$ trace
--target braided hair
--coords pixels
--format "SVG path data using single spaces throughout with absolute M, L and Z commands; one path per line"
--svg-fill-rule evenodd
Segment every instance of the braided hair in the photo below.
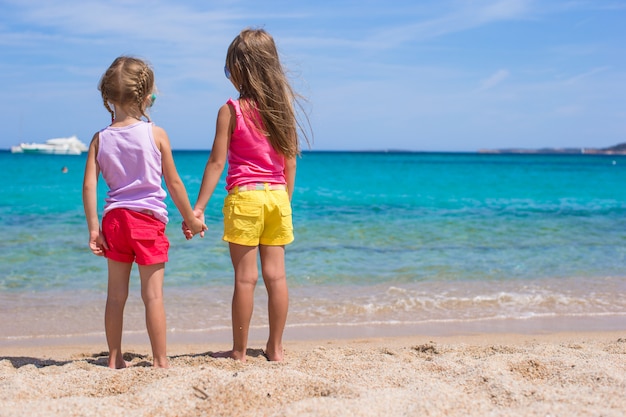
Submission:
M 142 116 L 149 120 L 151 118 L 145 113 L 149 103 L 146 98 L 154 92 L 154 73 L 148 64 L 140 59 L 126 56 L 121 56 L 116 58 L 101 78 L 98 88 L 102 95 L 103 103 L 105 107 L 111 115 L 113 121 L 115 117 L 115 113 L 110 104 L 127 108 L 129 112 L 138 118 Z

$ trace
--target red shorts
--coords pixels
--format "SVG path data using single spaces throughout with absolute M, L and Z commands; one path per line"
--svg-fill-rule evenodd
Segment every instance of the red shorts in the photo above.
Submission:
M 168 256 L 169 242 L 165 234 L 166 225 L 149 214 L 119 208 L 109 211 L 104 217 L 102 223 L 102 231 L 109 248 L 105 253 L 106 258 L 119 262 L 128 263 L 135 262 L 140 265 L 149 265 L 167 262 Z

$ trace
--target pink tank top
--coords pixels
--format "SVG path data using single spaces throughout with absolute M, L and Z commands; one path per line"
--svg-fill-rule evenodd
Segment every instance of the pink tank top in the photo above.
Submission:
M 109 189 L 105 201 L 104 214 L 113 209 L 122 208 L 140 212 L 149 212 L 156 218 L 164 223 L 168 223 L 168 215 L 165 202 L 166 193 L 162 186 L 161 154 L 154 141 L 152 127 L 152 123 L 142 121 L 135 124 L 123 127 L 107 127 L 99 132 L 99 145 L 97 159 L 103 177 Z
M 236 125 L 232 134 L 228 151 L 228 169 L 226 181 L 226 189 L 229 190 L 236 186 L 252 183 L 286 184 L 284 173 L 285 163 L 285 157 L 273 149 L 267 138 L 256 130 L 252 121 L 246 121 L 241 111 L 239 100 L 229 99 L 227 103 L 234 108 L 236 115 Z

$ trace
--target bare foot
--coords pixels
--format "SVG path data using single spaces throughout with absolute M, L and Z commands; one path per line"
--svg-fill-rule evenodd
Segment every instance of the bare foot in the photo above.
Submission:
M 284 358 L 284 354 L 282 348 L 275 351 L 266 348 L 264 354 L 268 361 L 271 361 L 282 362 Z
M 167 359 L 167 358 L 163 360 L 154 360 L 153 363 L 153 367 L 156 368 L 160 368 L 165 369 L 169 368 L 169 363 Z
M 124 361 L 123 359 L 120 361 L 109 361 L 108 367 L 112 369 L 123 369 L 131 366 L 130 362 Z
M 214 358 L 227 358 L 244 362 L 246 361 L 246 357 L 245 354 L 242 354 L 233 350 L 228 350 L 230 351 L 226 351 L 214 352 L 209 355 Z

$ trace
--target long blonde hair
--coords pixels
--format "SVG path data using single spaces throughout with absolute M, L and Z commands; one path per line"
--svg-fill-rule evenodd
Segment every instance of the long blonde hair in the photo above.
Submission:
M 131 111 L 135 112 L 137 117 L 143 116 L 150 120 L 145 111 L 148 106 L 147 99 L 154 91 L 154 73 L 148 64 L 142 60 L 137 58 L 126 56 L 121 56 L 116 58 L 101 78 L 98 88 L 101 92 L 102 97 L 105 108 L 110 112 L 113 121 L 115 114 L 109 103 L 115 104 L 127 108 Z
M 303 98 L 294 92 L 283 69 L 274 40 L 271 35 L 262 29 L 244 29 L 231 43 L 228 49 L 226 59 L 226 67 L 230 72 L 232 82 L 239 87 L 242 111 L 248 116 L 253 116 L 256 110 L 260 114 L 263 126 L 260 126 L 256 117 L 247 117 L 248 120 L 252 120 L 256 128 L 265 135 L 274 149 L 287 157 L 294 157 L 300 154 L 300 149 L 297 132 L 299 129 L 308 144 L 308 137 L 297 117 L 294 104 L 303 110 L 300 102 Z

